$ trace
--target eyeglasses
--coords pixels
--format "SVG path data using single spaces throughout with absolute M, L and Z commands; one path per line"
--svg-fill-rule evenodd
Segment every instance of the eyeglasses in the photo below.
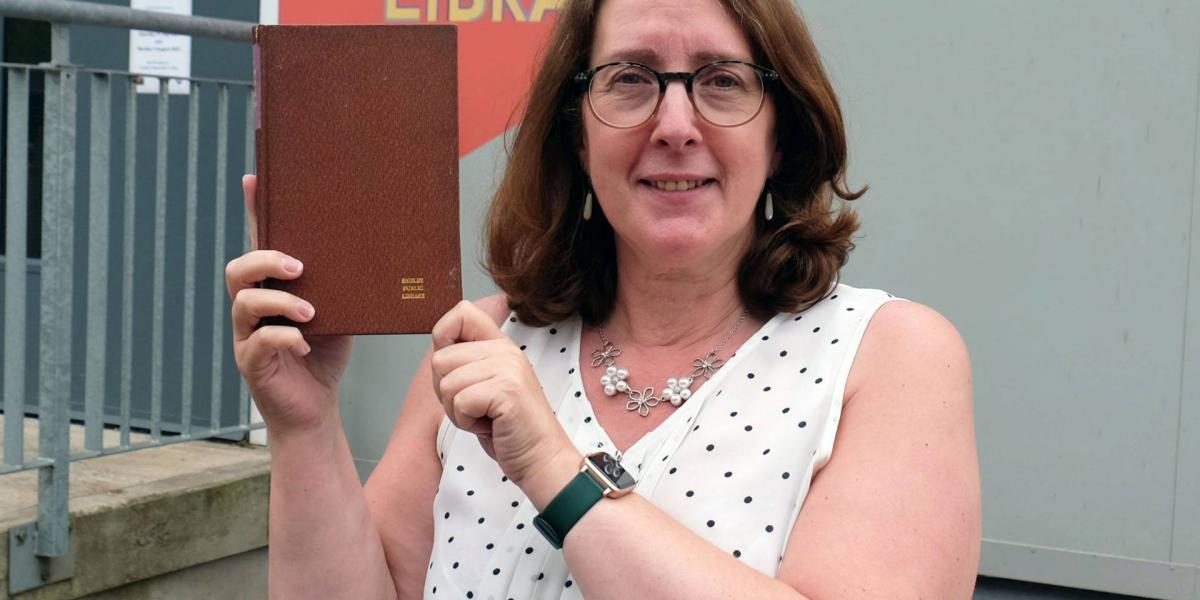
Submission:
M 656 112 L 671 81 L 682 81 L 695 110 L 706 121 L 719 127 L 734 127 L 747 123 L 759 113 L 763 104 L 765 83 L 778 80 L 778 73 L 768 68 L 736 60 L 722 60 L 705 65 L 692 73 L 682 72 L 661 73 L 645 65 L 633 62 L 616 62 L 598 66 L 579 73 L 574 78 L 576 83 L 587 86 L 587 96 L 590 109 L 599 120 L 614 128 L 632 128 L 647 122 Z

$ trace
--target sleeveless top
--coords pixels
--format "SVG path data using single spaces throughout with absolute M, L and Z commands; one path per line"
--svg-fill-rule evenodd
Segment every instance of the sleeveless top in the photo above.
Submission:
M 773 578 L 814 475 L 830 460 L 848 375 L 867 324 L 878 308 L 894 297 L 886 292 L 837 284 L 828 296 L 801 313 L 781 313 L 772 318 L 729 357 L 726 363 L 668 418 L 627 449 L 620 462 L 637 480 L 635 491 L 704 539 Z M 424 589 L 425 599 L 444 598 L 581 600 L 561 551 L 553 548 L 531 524 L 538 511 L 483 450 L 473 434 L 460 431 L 444 417 L 436 437 L 444 471 L 434 501 L 435 537 Z M 618 451 L 598 422 L 583 391 L 579 358 L 581 322 L 578 317 L 544 327 L 528 327 L 511 316 L 501 329 L 527 354 L 559 421 L 580 452 Z

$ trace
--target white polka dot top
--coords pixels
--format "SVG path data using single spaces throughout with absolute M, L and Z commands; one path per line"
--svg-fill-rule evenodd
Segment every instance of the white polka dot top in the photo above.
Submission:
M 752 335 L 692 397 L 624 453 L 620 461 L 637 479 L 636 491 L 691 530 L 752 567 L 774 577 L 793 525 L 814 475 L 831 457 L 847 377 L 861 338 L 873 313 L 894 297 L 886 292 L 838 284 L 830 295 L 802 313 L 777 314 Z M 434 502 L 435 538 L 424 590 L 424 598 L 533 599 L 582 599 L 560 551 L 553 548 L 531 524 L 537 509 L 484 452 L 473 435 L 459 430 L 444 417 L 438 432 L 438 449 L 444 469 Z M 561 424 L 581 453 L 618 451 L 597 420 L 583 391 L 578 353 L 582 326 L 578 317 L 546 327 L 529 327 L 510 318 L 502 330 L 527 353 Z

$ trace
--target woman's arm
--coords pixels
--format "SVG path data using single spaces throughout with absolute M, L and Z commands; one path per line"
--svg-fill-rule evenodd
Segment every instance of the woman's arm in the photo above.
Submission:
M 618 498 L 599 501 L 575 524 L 566 537 L 563 550 L 573 585 L 579 585 L 582 595 L 589 600 L 625 600 L 629 598 L 654 598 L 660 600 L 692 600 L 714 598 L 769 600 L 804 600 L 808 598 L 784 582 L 770 577 L 722 551 L 638 494 L 631 494 Z M 565 452 L 560 463 L 548 466 L 537 484 L 525 489 L 538 512 L 578 473 L 582 454 Z
M 431 391 L 430 360 L 428 351 L 415 374 L 386 449 L 365 487 L 367 503 L 383 544 L 391 577 L 399 599 L 421 599 L 433 544 L 433 502 L 443 472 L 437 449 L 437 431 L 444 412 Z
M 433 390 L 429 352 L 427 352 L 413 378 L 387 448 L 366 485 L 367 502 L 386 554 L 387 564 L 400 599 L 421 599 L 432 550 L 434 529 L 433 502 L 440 482 L 442 467 L 437 448 L 437 432 L 445 413 Z M 507 317 L 509 310 L 503 295 L 494 295 L 474 303 L 499 324 Z M 375 598 L 365 595 L 353 597 Z
M 967 349 L 952 324 L 935 311 L 913 302 L 891 302 L 881 307 L 868 328 L 853 368 L 861 375 L 852 397 L 848 394 L 830 463 L 817 474 L 790 538 L 779 577 L 817 598 L 972 598 L 981 546 L 981 494 L 972 405 L 972 381 Z
M 971 383 L 967 352 L 955 328 L 934 311 L 910 302 L 894 302 L 881 307 L 868 327 L 850 376 L 856 387 L 848 391 L 832 458 L 815 478 L 793 530 L 776 580 L 767 576 L 713 546 L 636 494 L 599 502 L 570 530 L 563 551 L 574 581 L 589 600 L 641 597 L 667 599 L 726 598 L 971 598 L 978 563 L 980 539 L 980 491 L 971 406 Z M 563 452 L 559 460 L 545 466 L 525 489 L 539 511 L 578 472 L 579 453 Z
M 235 360 L 267 425 L 272 456 L 269 513 L 269 594 L 276 598 L 338 597 L 348 592 L 359 597 L 386 598 L 394 594 L 379 540 L 368 514 L 337 409 L 337 387 L 350 355 L 352 339 L 346 336 L 323 336 L 306 339 L 295 326 L 262 325 L 261 318 L 282 315 L 300 323 L 310 320 L 318 308 L 287 292 L 259 287 L 268 278 L 290 280 L 303 276 L 303 264 L 277 250 L 260 250 L 255 227 L 257 177 L 247 174 L 242 181 L 253 250 L 226 263 L 226 286 L 232 300 L 231 317 Z
M 271 464 L 269 523 L 269 590 L 271 598 L 395 598 L 395 590 L 384 559 L 383 549 L 367 506 L 339 418 L 324 424 L 320 430 L 288 435 L 272 434 L 270 438 Z

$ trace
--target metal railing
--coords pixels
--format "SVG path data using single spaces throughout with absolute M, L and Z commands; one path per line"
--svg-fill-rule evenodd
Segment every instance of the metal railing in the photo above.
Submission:
M 181 198 L 167 186 L 170 104 L 168 77 L 71 65 L 68 24 L 86 24 L 159 31 L 250 42 L 252 23 L 172 15 L 64 0 L 0 0 L 0 16 L 50 21 L 51 61 L 39 64 L 1 63 L 6 98 L 6 240 L 4 256 L 4 454 L 0 474 L 30 469 L 39 470 L 37 521 L 9 531 L 9 593 L 15 593 L 73 576 L 73 558 L 69 552 L 68 474 L 71 461 L 174 443 L 249 432 L 264 425 L 249 422 L 249 399 L 243 383 L 239 388 L 237 423 L 222 426 L 222 381 L 236 371 L 228 357 L 228 306 L 222 269 L 228 259 L 224 225 L 242 206 L 229 203 L 228 150 L 236 143 L 243 144 L 245 173 L 253 171 L 254 135 L 254 94 L 250 81 L 170 77 L 187 82 L 186 185 Z M 138 84 L 157 77 L 154 180 L 153 298 L 150 311 L 152 338 L 149 419 L 139 429 L 148 429 L 148 441 L 134 441 L 132 412 L 135 300 L 135 213 L 138 202 Z M 184 202 L 182 389 L 164 390 L 166 233 L 168 203 Z M 43 88 L 41 183 L 41 258 L 27 258 L 27 209 L 32 89 L 40 82 Z M 87 268 L 74 264 L 77 137 L 76 124 L 78 96 L 87 85 L 87 210 Z M 110 285 L 120 284 L 119 411 L 105 414 L 108 298 Z M 109 239 L 116 226 L 108 218 L 114 195 L 109 179 L 115 104 L 122 97 L 124 136 L 121 240 Z M 214 193 L 201 206 L 199 171 L 202 99 L 215 93 L 216 117 L 210 125 L 216 135 Z M 30 271 L 39 275 L 38 380 L 28 381 L 26 305 Z M 83 450 L 71 452 L 72 366 L 82 361 L 85 374 L 82 403 Z M 198 364 L 211 369 L 208 424 L 195 424 L 192 381 Z M 200 210 L 212 211 L 214 218 L 213 245 L 199 249 L 197 219 Z M 211 363 L 194 352 L 196 323 L 211 323 Z M 37 413 L 38 445 L 36 457 L 25 457 L 25 413 Z M 198 314 L 196 282 L 213 281 L 212 315 Z M 241 134 L 230 134 L 230 103 L 245 103 Z M 163 402 L 178 403 L 180 420 L 164 433 Z M 86 322 L 85 340 L 72 336 L 73 311 L 82 308 Z M 73 301 L 73 287 L 86 272 L 86 301 L 82 307 Z M 109 252 L 119 240 L 120 276 L 109 272 Z M 197 258 L 202 251 L 212 255 L 212 272 L 197 272 Z M 120 430 L 116 444 L 103 441 L 106 427 Z M 33 411 L 25 401 L 36 387 L 37 403 Z M 249 247 L 243 230 L 241 249 Z

